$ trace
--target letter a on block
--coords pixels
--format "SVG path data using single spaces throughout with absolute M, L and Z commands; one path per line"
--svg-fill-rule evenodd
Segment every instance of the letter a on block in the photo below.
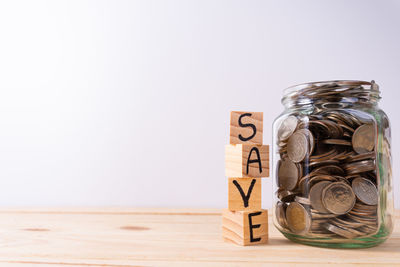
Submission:
M 228 209 L 232 211 L 242 211 L 247 210 L 251 211 L 256 210 L 261 210 L 261 180 L 256 178 L 228 178 L 229 183 L 228 188 L 229 193 L 228 198 Z
M 224 210 L 222 216 L 222 234 L 225 241 L 232 242 L 241 245 L 249 245 L 267 243 L 268 241 L 268 210 L 250 211 L 234 211 Z
M 238 144 L 236 145 L 226 145 L 225 150 L 225 157 L 226 177 L 269 177 L 269 145 L 252 145 Z
M 263 112 L 253 112 L 231 111 L 230 128 L 230 144 L 262 144 L 263 136 Z

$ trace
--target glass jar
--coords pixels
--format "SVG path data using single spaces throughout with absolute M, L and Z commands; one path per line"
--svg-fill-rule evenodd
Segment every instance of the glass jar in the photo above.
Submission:
M 374 82 L 340 80 L 308 83 L 294 86 L 285 90 L 282 100 L 285 110 L 273 123 L 273 172 L 276 178 L 274 184 L 274 224 L 285 237 L 299 243 L 324 247 L 355 248 L 375 246 L 385 241 L 392 232 L 393 224 L 392 218 L 393 210 L 392 176 L 391 163 L 391 135 L 388 117 L 378 106 L 380 95 L 379 86 Z

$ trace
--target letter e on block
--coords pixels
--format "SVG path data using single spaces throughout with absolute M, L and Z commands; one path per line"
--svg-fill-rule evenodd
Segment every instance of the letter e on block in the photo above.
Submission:
M 230 144 L 263 144 L 263 112 L 249 112 L 235 111 L 231 111 L 230 126 Z
M 247 245 L 260 244 L 268 242 L 268 211 L 263 209 L 258 211 L 230 211 L 225 209 L 222 214 L 222 234 L 225 241 L 232 242 L 237 244 L 246 246 Z
M 228 189 L 229 192 L 228 197 L 228 209 L 232 211 L 242 211 L 247 210 L 245 211 L 260 210 L 261 208 L 261 179 L 253 178 L 229 178 L 228 181 L 229 182 Z

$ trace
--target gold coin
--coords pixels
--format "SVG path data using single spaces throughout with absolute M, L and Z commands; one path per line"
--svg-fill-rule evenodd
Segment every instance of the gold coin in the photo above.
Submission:
M 373 150 L 375 146 L 375 127 L 371 124 L 364 124 L 357 128 L 354 133 L 352 139 L 352 144 L 354 151 L 355 151 L 360 154 L 369 152 Z
M 305 208 L 300 204 L 296 202 L 293 202 L 287 207 L 286 212 L 286 218 L 288 226 L 292 232 L 296 233 L 297 234 L 303 234 L 308 232 L 310 228 L 311 224 L 311 219 L 309 214 Z

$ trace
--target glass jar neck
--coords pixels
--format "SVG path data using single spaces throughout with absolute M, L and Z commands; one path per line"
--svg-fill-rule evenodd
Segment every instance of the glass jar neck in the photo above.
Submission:
M 284 96 L 282 99 L 282 104 L 287 108 L 299 108 L 317 105 L 326 108 L 338 108 L 352 106 L 371 107 L 376 106 L 380 98 L 379 86 L 373 81 L 369 82 L 363 81 L 338 80 L 334 81 L 327 81 L 307 83 L 296 85 L 288 88 L 284 90 Z

